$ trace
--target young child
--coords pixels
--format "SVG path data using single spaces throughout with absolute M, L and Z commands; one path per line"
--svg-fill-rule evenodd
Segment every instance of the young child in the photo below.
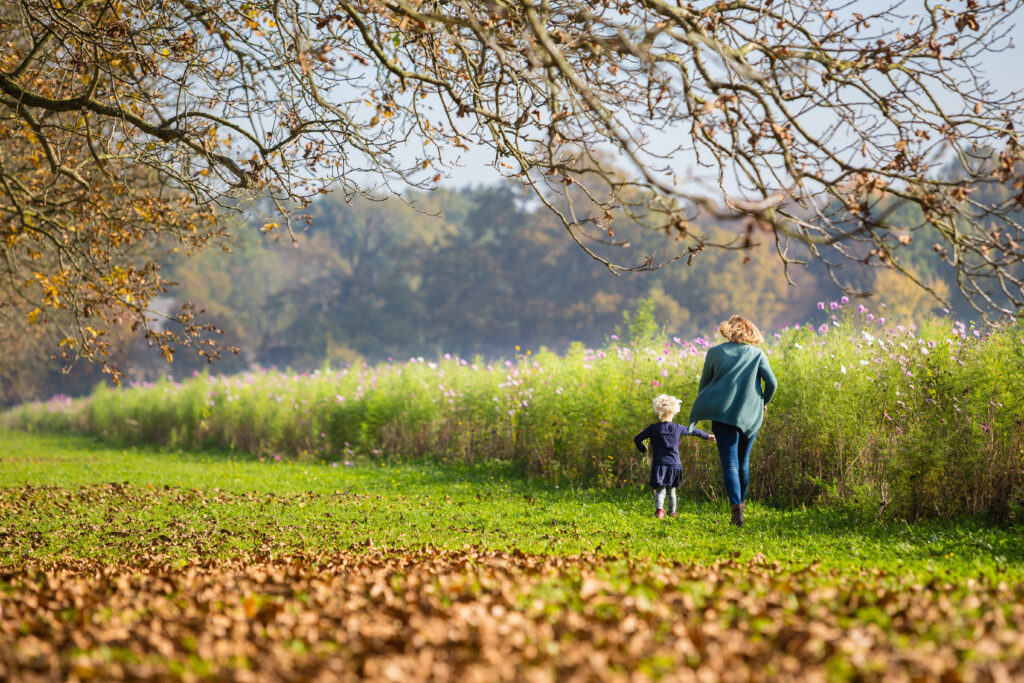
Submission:
M 666 515 L 665 507 L 666 493 L 668 498 L 668 517 L 675 517 L 677 504 L 676 491 L 681 482 L 682 467 L 678 449 L 680 436 L 691 435 L 714 441 L 715 437 L 699 429 L 673 423 L 673 419 L 680 410 L 681 403 L 678 398 L 665 394 L 653 398 L 652 406 L 660 421 L 650 425 L 633 438 L 638 450 L 642 453 L 648 452 L 642 441 L 649 439 L 652 452 L 651 473 L 649 483 L 655 498 L 655 516 L 659 519 L 664 519 Z

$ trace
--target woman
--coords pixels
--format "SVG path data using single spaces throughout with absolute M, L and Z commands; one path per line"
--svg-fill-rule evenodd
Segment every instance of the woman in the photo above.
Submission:
M 691 426 L 701 420 L 711 420 L 713 433 L 717 441 L 726 490 L 731 506 L 731 522 L 741 528 L 749 479 L 749 453 L 761 425 L 766 406 L 776 391 L 777 383 L 764 352 L 756 346 L 763 342 L 763 334 L 750 320 L 735 314 L 720 325 L 719 331 L 728 341 L 713 347 L 707 351 L 697 396 L 690 411 L 689 420 Z

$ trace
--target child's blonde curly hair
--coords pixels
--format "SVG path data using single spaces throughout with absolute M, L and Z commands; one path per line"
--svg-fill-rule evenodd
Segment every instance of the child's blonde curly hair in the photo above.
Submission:
M 655 397 L 652 402 L 652 406 L 654 411 L 661 421 L 666 421 L 679 412 L 681 408 L 681 400 L 671 395 L 662 394 Z

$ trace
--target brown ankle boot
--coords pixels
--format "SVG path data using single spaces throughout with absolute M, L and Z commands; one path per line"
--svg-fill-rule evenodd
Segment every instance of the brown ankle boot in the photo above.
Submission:
M 742 528 L 744 524 L 743 515 L 743 503 L 739 504 L 731 504 L 731 523 L 736 526 Z

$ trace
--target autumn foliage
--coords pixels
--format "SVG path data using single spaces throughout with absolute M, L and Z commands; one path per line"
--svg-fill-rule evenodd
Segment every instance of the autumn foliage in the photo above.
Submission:
M 151 299 L 165 286 L 158 273 L 170 250 L 193 251 L 222 230 L 216 215 L 262 203 L 251 219 L 269 232 L 292 233 L 294 213 L 332 186 L 349 197 L 378 189 L 434 188 L 464 151 L 484 148 L 495 171 L 521 183 L 556 216 L 569 239 L 613 272 L 648 270 L 708 248 L 743 249 L 763 239 L 787 270 L 810 254 L 849 288 L 840 262 L 891 267 L 927 286 L 899 257 L 912 242 L 927 242 L 957 272 L 959 289 L 988 316 L 1024 304 L 1020 267 L 1022 174 L 1019 93 L 1000 93 L 981 77 L 985 59 L 1007 47 L 1018 5 L 1000 0 L 971 0 L 962 7 L 883 5 L 867 14 L 800 0 L 758 5 L 566 0 L 541 3 L 342 0 L 333 3 L 133 0 L 69 3 L 52 0 L 3 0 L 0 24 L 0 200 L 4 336 L 16 336 L 26 325 L 50 325 L 62 354 L 103 360 L 116 327 L 144 327 L 165 356 L 208 331 L 186 310 L 166 329 L 152 324 Z M 609 254 L 598 245 L 624 247 L 614 221 L 636 219 L 680 239 L 674 255 Z M 721 242 L 694 222 L 702 214 L 743 221 L 746 234 Z M 948 178 L 941 167 L 954 158 L 965 172 Z M 910 216 L 893 213 L 893 199 L 912 209 Z
M 980 680 L 1023 675 L 1024 594 L 1018 584 L 971 581 L 967 587 L 944 582 L 916 586 L 880 569 L 842 578 L 813 567 L 785 567 L 761 558 L 745 562 L 726 560 L 711 566 L 593 556 L 542 557 L 470 548 L 461 551 L 377 549 L 371 544 L 341 552 L 196 561 L 177 568 L 145 556 L 121 563 L 75 560 L 30 564 L 18 570 L 0 569 L 6 590 L 0 594 L 0 674 L 12 678 L 130 679 L 208 677 L 241 680 L 296 680 L 326 676 L 340 680 L 549 680 L 613 678 L 631 672 L 683 681 L 725 678 L 755 681 L 800 681 L 837 675 L 884 680 L 887 674 L 927 680 Z

